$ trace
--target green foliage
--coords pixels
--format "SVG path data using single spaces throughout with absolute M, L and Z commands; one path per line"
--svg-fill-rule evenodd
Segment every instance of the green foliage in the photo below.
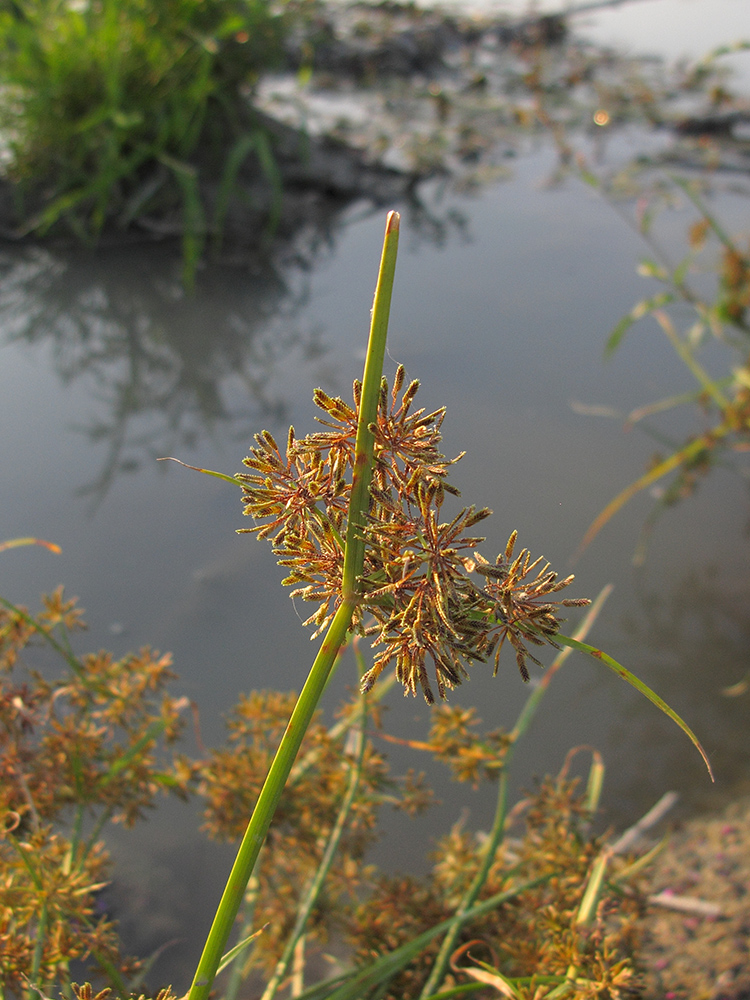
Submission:
M 193 268 L 206 233 L 205 206 L 201 203 L 194 163 L 189 162 L 199 147 L 212 146 L 218 158 L 220 176 L 225 154 L 220 151 L 248 134 L 248 123 L 242 108 L 262 72 L 277 63 L 288 17 L 265 0 L 85 0 L 6 0 L 0 11 L 0 82 L 5 90 L 0 126 L 9 137 L 11 177 L 32 194 L 44 190 L 42 209 L 27 224 L 28 230 L 43 233 L 62 221 L 81 238 L 94 241 L 108 222 L 128 223 L 135 216 L 157 206 L 162 211 L 182 204 L 186 262 Z M 230 161 L 228 184 L 237 167 Z

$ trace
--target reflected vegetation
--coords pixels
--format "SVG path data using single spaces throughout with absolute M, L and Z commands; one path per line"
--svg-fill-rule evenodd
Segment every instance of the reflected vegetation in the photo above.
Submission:
M 302 331 L 294 321 L 306 291 L 295 288 L 279 269 L 259 262 L 252 281 L 239 280 L 235 270 L 212 269 L 204 275 L 206 294 L 195 298 L 185 294 L 173 256 L 156 247 L 141 247 L 136 250 L 93 255 L 81 253 L 56 254 L 38 250 L 1 258 L 0 321 L 12 340 L 51 345 L 54 367 L 65 384 L 83 379 L 96 406 L 97 416 L 77 428 L 92 445 L 105 446 L 105 457 L 98 475 L 80 491 L 99 503 L 118 474 L 137 470 L 142 463 L 180 448 L 190 448 L 222 424 L 229 425 L 231 435 L 247 435 L 251 421 L 262 415 L 280 419 L 285 401 L 272 387 L 273 373 L 281 358 L 296 355 L 303 364 L 320 356 L 324 348 L 318 331 Z M 241 386 L 243 402 L 237 404 L 233 385 Z
M 299 319 L 308 297 L 309 276 L 316 264 L 334 251 L 343 208 L 317 226 L 300 226 L 289 239 L 202 267 L 196 293 L 186 292 L 173 245 L 149 244 L 93 252 L 28 248 L 0 255 L 0 325 L 6 341 L 49 345 L 55 370 L 64 383 L 82 382 L 95 405 L 97 416 L 75 427 L 91 444 L 104 449 L 105 456 L 95 477 L 78 491 L 98 506 L 118 475 L 132 472 L 162 456 L 193 447 L 220 431 L 224 437 L 246 441 L 262 417 L 273 425 L 286 419 L 287 399 L 274 382 L 282 366 L 301 368 L 326 357 L 325 333 Z M 464 217 L 450 208 L 440 215 L 414 197 L 407 207 L 411 240 L 441 245 L 465 230 Z M 359 217 L 375 209 L 365 203 Z

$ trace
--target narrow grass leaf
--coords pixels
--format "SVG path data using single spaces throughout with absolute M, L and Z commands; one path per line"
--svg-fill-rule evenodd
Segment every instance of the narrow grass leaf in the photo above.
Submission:
M 164 457 L 156 459 L 159 461 L 173 461 L 189 469 L 230 482 L 241 487 L 242 485 L 238 479 L 233 476 L 226 475 L 215 471 L 202 468 L 191 465 L 173 457 Z
M 424 1000 L 452 1000 L 452 998 L 473 994 L 484 990 L 484 984 L 477 982 L 473 982 L 464 984 L 432 994 Z
M 605 358 L 611 357 L 618 348 L 625 334 L 633 324 L 656 308 L 670 303 L 675 300 L 675 295 L 669 291 L 657 295 L 650 299 L 642 300 L 625 316 L 621 319 L 609 335 L 605 347 L 604 354 Z
M 327 1000 L 332 997 L 336 990 L 353 977 L 355 973 L 353 969 L 347 972 L 339 975 L 319 982 L 315 984 L 296 996 L 294 1000 Z
M 509 1000 L 522 1000 L 513 982 L 492 966 L 473 958 L 470 954 L 470 949 L 475 945 L 485 943 L 481 941 L 472 941 L 464 944 L 457 949 L 451 957 L 450 966 L 455 973 L 467 975 L 479 982 L 492 987 Z M 465 955 L 474 965 L 459 965 L 459 959 Z
M 680 466 L 695 458 L 700 452 L 708 447 L 706 439 L 702 436 L 691 441 L 686 445 L 655 466 L 624 489 L 602 510 L 589 527 L 573 557 L 573 561 L 577 560 L 593 539 L 610 519 L 634 496 Z M 712 431 L 714 442 L 729 433 L 731 429 L 727 424 L 723 424 Z
M 584 801 L 585 808 L 592 815 L 597 811 L 600 802 L 606 768 L 600 755 L 596 754 L 592 762 L 589 773 Z
M 259 129 L 255 134 L 257 153 L 262 172 L 271 186 L 272 198 L 267 229 L 269 235 L 274 235 L 280 219 L 283 195 L 283 179 L 274 156 L 269 137 L 265 131 Z
M 169 719 L 159 719 L 150 725 L 137 741 L 132 745 L 124 755 L 111 764 L 107 773 L 102 776 L 99 783 L 100 788 L 105 787 L 112 781 L 140 755 L 151 743 L 155 742 L 164 731 L 169 723 Z
M 173 172 L 181 191 L 182 197 L 183 223 L 182 245 L 183 255 L 183 282 L 188 289 L 193 287 L 198 263 L 200 259 L 205 238 L 206 224 L 202 200 L 200 193 L 197 170 L 191 165 L 162 152 L 157 159 Z
M 214 241 L 214 250 L 218 252 L 221 246 L 228 209 L 229 201 L 234 190 L 238 173 L 250 153 L 257 150 L 258 141 L 255 133 L 246 133 L 238 138 L 226 157 L 217 196 L 213 219 Z
M 245 938 L 223 955 L 217 970 L 217 976 L 225 969 L 237 958 L 242 954 L 251 943 L 261 935 L 268 925 L 266 924 Z
M 608 847 L 595 859 L 587 883 L 576 918 L 576 924 L 589 924 L 594 916 L 604 881 L 606 869 L 612 854 L 611 848 Z
M 610 656 L 599 649 L 590 645 L 560 634 L 556 633 L 555 640 L 589 655 L 603 663 L 642 694 L 677 724 L 684 731 L 701 755 L 705 763 L 712 781 L 716 780 L 706 753 L 698 739 L 690 728 L 677 713 L 642 681 Z

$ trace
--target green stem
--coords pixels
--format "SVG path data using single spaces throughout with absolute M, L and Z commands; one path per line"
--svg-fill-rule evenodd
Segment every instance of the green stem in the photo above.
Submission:
M 36 934 L 37 938 L 33 955 L 30 980 L 29 981 L 28 1000 L 35 1000 L 36 991 L 35 987 L 39 982 L 39 973 L 42 961 L 47 930 L 48 918 L 48 911 L 46 899 L 42 906 L 36 930 Z
M 80 856 L 76 862 L 76 867 L 80 868 L 83 864 L 93 849 L 98 840 L 102 830 L 113 814 L 114 810 L 113 807 L 107 807 L 98 818 L 84 846 Z
M 214 979 L 258 856 L 303 738 L 317 706 L 340 646 L 345 640 L 354 609 L 354 603 L 345 601 L 339 607 L 298 699 L 261 791 L 216 912 L 189 994 L 189 1000 L 208 1000 Z
M 507 796 L 508 770 L 513 754 L 514 746 L 511 742 L 507 747 L 501 766 L 495 816 L 489 839 L 484 849 L 481 864 L 469 888 L 465 894 L 455 914 L 456 920 L 448 930 L 443 940 L 433 967 L 420 995 L 421 1000 L 426 1000 L 439 986 L 444 976 L 467 914 L 473 907 L 479 894 L 485 883 L 491 867 L 495 859 L 498 847 L 504 835 L 507 812 Z
M 252 934 L 255 923 L 255 910 L 260 888 L 260 884 L 257 875 L 253 875 L 249 881 L 244 898 L 243 918 L 238 940 L 243 941 Z M 228 983 L 223 995 L 223 1000 L 236 1000 L 244 977 L 243 970 L 246 960 L 245 953 L 237 956 L 231 965 L 231 970 Z
M 731 404 L 720 390 L 718 382 L 711 379 L 709 375 L 696 359 L 689 344 L 680 339 L 669 316 L 658 310 L 654 312 L 654 316 L 680 358 L 694 376 L 701 386 L 703 391 L 713 399 L 717 406 L 723 414 L 728 410 Z
M 69 649 L 55 638 L 51 628 L 47 629 L 32 616 L 23 609 L 0 597 L 0 604 L 18 617 L 37 632 L 40 636 L 52 646 L 68 664 L 77 676 L 89 689 L 93 687 L 87 677 L 81 664 Z
M 367 696 L 361 693 L 356 752 L 350 764 L 349 783 L 336 820 L 330 834 L 320 863 L 298 910 L 294 928 L 287 941 L 284 950 L 275 970 L 264 991 L 261 1000 L 273 1000 L 293 958 L 297 944 L 304 932 L 311 912 L 319 896 L 344 832 L 359 786 L 362 773 L 366 745 L 365 734 L 367 715 Z
M 390 211 L 387 220 L 379 273 L 373 304 L 369 345 L 364 371 L 359 419 L 357 428 L 352 486 L 346 536 L 346 548 L 342 584 L 342 594 L 345 599 L 359 594 L 359 577 L 362 571 L 365 543 L 363 535 L 369 503 L 369 488 L 371 483 L 374 448 L 374 438 L 369 426 L 376 422 L 391 299 L 395 270 L 399 231 L 399 214 Z
M 391 211 L 387 219 L 383 250 L 373 306 L 356 439 L 355 461 L 348 515 L 342 582 L 342 599 L 298 699 L 255 806 L 219 904 L 188 995 L 188 1000 L 207 1000 L 258 856 L 305 734 L 324 689 L 340 648 L 346 639 L 358 601 L 359 582 L 364 562 L 364 541 L 362 534 L 369 505 L 369 485 L 371 480 L 374 439 L 369 427 L 376 420 L 399 233 L 399 215 Z

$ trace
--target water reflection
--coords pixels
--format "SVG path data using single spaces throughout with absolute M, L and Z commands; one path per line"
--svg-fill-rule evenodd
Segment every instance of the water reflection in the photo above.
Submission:
M 274 424 L 287 419 L 287 403 L 273 379 L 282 363 L 300 369 L 325 357 L 327 350 L 322 329 L 299 318 L 308 298 L 310 274 L 335 249 L 337 232 L 347 223 L 379 210 L 366 202 L 354 215 L 342 208 L 314 226 L 302 225 L 284 240 L 202 268 L 196 294 L 185 293 L 175 246 L 149 244 L 94 252 L 29 248 L 0 255 L 0 326 L 7 341 L 50 346 L 53 368 L 64 383 L 82 382 L 98 413 L 76 427 L 91 445 L 105 446 L 105 458 L 95 476 L 78 491 L 98 506 L 119 474 L 136 472 L 145 462 L 188 448 L 220 432 L 223 439 L 249 439 L 261 416 Z M 405 206 L 411 241 L 443 246 L 453 237 L 465 238 L 465 217 L 452 206 L 442 212 L 414 195 Z
M 655 789 L 677 788 L 690 796 L 691 803 L 708 805 L 715 796 L 721 802 L 747 779 L 750 760 L 750 742 L 746 737 L 749 694 L 744 693 L 741 682 L 750 672 L 750 604 L 747 580 L 732 581 L 715 566 L 696 567 L 682 576 L 667 594 L 643 583 L 637 590 L 637 608 L 622 624 L 641 674 L 686 719 L 695 720 L 717 776 L 715 788 L 706 781 L 700 760 L 693 759 L 677 733 L 667 732 L 645 702 L 634 700 L 626 721 L 626 729 L 614 735 L 614 744 L 627 742 L 628 753 L 633 753 L 630 790 L 635 794 L 635 787 L 646 774 L 649 787 Z
M 96 402 L 97 414 L 77 427 L 91 444 L 105 444 L 107 454 L 97 475 L 79 491 L 100 503 L 118 473 L 136 471 L 143 462 L 183 447 L 193 447 L 199 437 L 213 434 L 219 424 L 228 425 L 233 435 L 245 434 L 259 413 L 281 417 L 285 401 L 271 389 L 271 376 L 280 358 L 295 354 L 301 363 L 317 357 L 324 351 L 319 332 L 300 329 L 294 319 L 305 297 L 304 286 L 296 288 L 271 264 L 259 262 L 251 280 L 239 280 L 235 270 L 213 268 L 204 275 L 205 295 L 194 297 L 184 294 L 173 254 L 158 247 L 140 247 L 134 251 L 92 254 L 55 254 L 37 250 L 1 259 L 0 320 L 10 339 L 51 346 L 54 369 L 65 384 L 84 378 L 88 393 Z M 242 385 L 244 401 L 235 403 L 232 383 Z M 212 300 L 223 303 L 220 311 L 208 305 Z

